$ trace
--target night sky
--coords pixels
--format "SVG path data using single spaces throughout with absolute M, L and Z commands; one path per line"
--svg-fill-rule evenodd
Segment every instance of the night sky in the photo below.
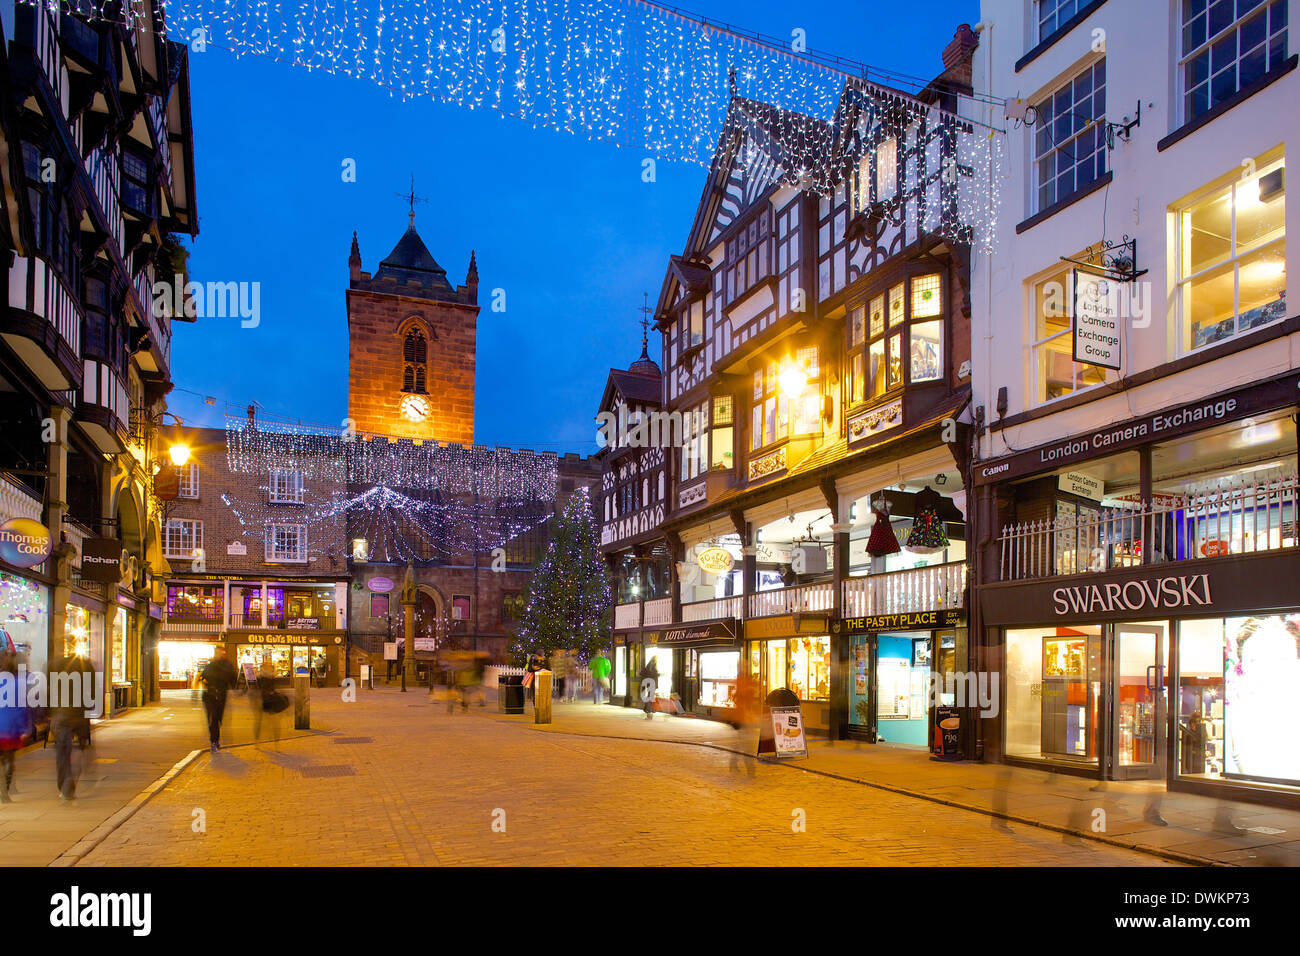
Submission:
M 351 235 L 357 231 L 365 271 L 374 272 L 406 228 L 409 178 L 415 176 L 417 230 L 454 285 L 463 283 L 472 248 L 480 271 L 476 439 L 483 444 L 589 454 L 596 450 L 594 416 L 610 366 L 626 367 L 640 352 L 642 293 L 654 303 L 671 254 L 681 252 L 707 175 L 699 165 L 659 161 L 655 183 L 641 181 L 643 153 L 544 129 L 491 113 L 394 98 L 373 84 L 211 50 L 190 55 L 200 234 L 191 249 L 192 280 L 261 283 L 261 325 L 242 329 L 237 318 L 175 325 L 171 409 L 191 425 L 222 426 L 227 401 L 237 410 L 255 400 L 271 414 L 338 426 L 346 414 L 348 352 L 345 301 Z M 925 5 L 924 16 L 900 16 L 897 3 L 832 0 L 694 0 L 687 9 L 780 38 L 804 28 L 809 48 L 928 79 L 942 71 L 940 55 L 959 24 L 978 21 L 977 0 L 947 0 Z M 489 311 L 491 290 L 505 289 L 506 312 Z M 343 159 L 356 159 L 357 183 L 342 182 Z M 651 329 L 651 356 L 659 361 L 657 334 Z

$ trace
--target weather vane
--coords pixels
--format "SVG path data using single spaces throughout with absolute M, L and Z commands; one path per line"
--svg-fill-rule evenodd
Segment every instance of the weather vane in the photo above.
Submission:
M 409 212 L 409 222 L 413 226 L 414 216 L 414 206 L 416 202 L 428 202 L 427 198 L 416 196 L 414 188 L 414 176 L 412 172 L 410 182 L 410 188 L 409 192 L 405 194 L 401 193 L 393 194 L 398 198 L 402 198 L 408 200 Z

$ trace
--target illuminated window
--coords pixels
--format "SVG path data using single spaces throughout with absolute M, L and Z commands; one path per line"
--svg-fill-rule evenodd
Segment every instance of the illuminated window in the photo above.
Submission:
M 178 497 L 188 499 L 197 499 L 199 495 L 199 479 L 198 466 L 196 462 L 192 462 L 187 465 L 176 467 L 179 488 Z
M 780 379 L 780 366 L 774 360 L 753 373 L 754 390 L 751 411 L 751 449 L 757 450 L 787 437 L 788 426 L 789 404 L 781 392 Z
M 1181 48 L 1179 74 L 1182 97 L 1183 122 L 1191 122 L 1281 65 L 1287 58 L 1287 3 L 1283 0 L 1265 4 L 1258 0 L 1236 0 L 1234 10 L 1234 0 L 1183 0 Z
M 189 558 L 201 556 L 203 545 L 203 525 L 201 521 L 181 519 L 169 519 L 166 525 L 164 547 L 166 557 Z
M 852 317 L 849 324 L 848 378 L 851 402 L 874 400 L 905 384 L 937 380 L 944 377 L 944 305 L 940 273 L 913 277 L 868 300 L 865 306 L 864 339 L 860 341 Z
M 1063 269 L 1033 285 L 1033 364 L 1035 384 L 1035 403 L 1043 403 L 1104 382 L 1104 370 L 1099 367 L 1074 361 L 1071 313 L 1072 283 L 1070 269 Z
M 713 397 L 713 425 L 711 439 L 711 452 L 710 467 L 714 469 L 729 470 L 734 466 L 734 401 L 732 395 L 722 395 Z
M 1188 352 L 1278 320 L 1286 316 L 1284 160 L 1257 164 L 1255 174 L 1243 176 L 1218 188 L 1179 211 L 1179 243 L 1178 300 L 1183 331 L 1182 349 Z

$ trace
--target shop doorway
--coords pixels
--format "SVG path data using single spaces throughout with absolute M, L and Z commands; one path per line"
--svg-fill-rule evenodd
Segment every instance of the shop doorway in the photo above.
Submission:
M 1168 685 L 1169 627 L 1165 621 L 1115 624 L 1110 644 L 1111 662 L 1107 669 L 1112 681 L 1108 719 L 1110 746 L 1106 748 L 1109 779 L 1163 779 L 1166 774 L 1166 746 L 1168 711 Z

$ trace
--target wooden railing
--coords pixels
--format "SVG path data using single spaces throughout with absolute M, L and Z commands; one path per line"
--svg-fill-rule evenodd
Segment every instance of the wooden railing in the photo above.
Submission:
M 672 613 L 672 598 L 664 597 L 645 601 L 644 609 L 644 626 L 651 626 L 667 624 L 671 623 Z
M 634 602 L 625 604 L 615 605 L 614 622 L 615 629 L 633 629 L 640 626 L 640 602 Z
M 758 592 L 749 596 L 749 616 L 755 618 L 796 612 L 815 612 L 832 611 L 834 607 L 833 583 L 829 582 L 813 584 Z
M 1124 506 L 1100 508 L 1087 517 L 1047 519 L 1005 526 L 1000 537 L 1000 580 L 1007 581 L 1103 571 L 1149 563 L 1198 559 L 1297 547 L 1296 521 L 1300 502 L 1300 477 L 1292 476 L 1271 481 L 1239 484 L 1209 494 L 1160 497 L 1148 502 L 1137 501 Z
M 738 595 L 718 599 L 682 604 L 682 622 L 720 619 L 741 617 L 742 597 Z
M 903 613 L 963 607 L 968 568 L 964 561 L 847 579 L 844 583 L 843 617 L 851 617 Z

